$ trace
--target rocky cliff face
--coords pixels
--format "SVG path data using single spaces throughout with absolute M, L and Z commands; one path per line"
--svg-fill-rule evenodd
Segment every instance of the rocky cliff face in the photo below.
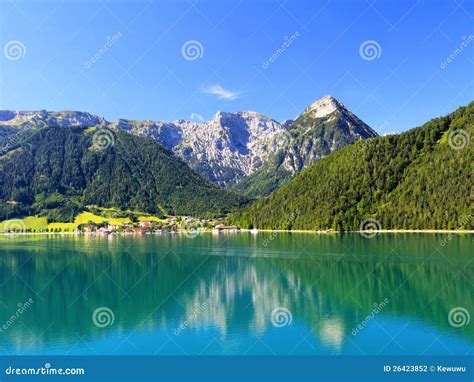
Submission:
M 267 160 L 273 146 L 280 147 L 283 143 L 283 133 L 286 127 L 271 118 L 250 111 L 233 113 L 218 112 L 211 121 L 199 123 L 190 121 L 180 120 L 173 122 L 148 122 L 119 120 L 111 124 L 112 127 L 126 130 L 134 134 L 140 135 L 151 136 L 182 159 L 195 170 L 209 179 L 223 187 L 230 186 L 259 169 Z
M 288 131 L 291 138 L 287 148 L 287 152 L 282 163 L 285 169 L 292 173 L 299 171 L 325 156 L 341 148 L 358 140 L 371 138 L 377 136 L 376 132 L 358 118 L 341 103 L 331 96 L 326 96 L 310 105 L 305 110 L 293 123 Z
M 326 96 L 308 106 L 301 115 L 294 120 L 285 132 L 286 138 L 285 145 L 279 150 L 274 151 L 269 157 L 266 163 L 259 169 L 245 178 L 235 186 L 236 190 L 246 195 L 254 197 L 259 196 L 266 196 L 278 188 L 294 175 L 323 157 L 361 139 L 375 138 L 378 134 L 352 113 L 340 102 L 330 96 Z
M 373 131 L 333 97 L 327 96 L 313 103 L 295 120 L 287 120 L 282 123 L 253 111 L 246 111 L 233 113 L 218 112 L 212 120 L 201 123 L 183 120 L 171 122 L 141 121 L 119 119 L 113 122 L 108 122 L 102 117 L 83 112 L 11 111 L 0 111 L 0 137 L 5 137 L 24 127 L 37 128 L 44 126 L 95 126 L 100 125 L 127 131 L 136 135 L 152 137 L 187 163 L 190 167 L 213 182 L 223 187 L 231 187 L 252 175 L 264 170 L 267 164 L 276 160 L 275 153 L 286 153 L 277 164 L 290 174 L 295 172 L 325 155 L 359 139 L 369 138 L 377 134 Z

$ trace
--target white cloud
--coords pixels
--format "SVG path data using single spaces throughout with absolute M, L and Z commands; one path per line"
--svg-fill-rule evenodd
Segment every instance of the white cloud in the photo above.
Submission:
M 217 96 L 219 99 L 223 99 L 232 100 L 239 98 L 239 97 L 241 93 L 222 88 L 222 86 L 218 84 L 214 84 L 216 85 L 210 85 L 202 87 L 201 90 L 203 93 L 210 94 Z
M 198 120 L 202 122 L 204 121 L 204 117 L 200 114 L 196 113 L 191 113 L 190 118 L 196 120 Z

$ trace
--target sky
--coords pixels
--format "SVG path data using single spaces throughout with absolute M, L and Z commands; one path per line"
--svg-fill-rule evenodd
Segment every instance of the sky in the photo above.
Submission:
M 399 0 L 395 1 L 351 0 L 292 1 L 272 0 L 157 1 L 153 0 L 39 1 L 0 0 L 0 42 L 3 53 L 0 57 L 0 109 L 27 110 L 77 110 L 102 115 L 107 119 L 174 120 L 181 119 L 210 120 L 217 111 L 253 110 L 281 121 L 295 117 L 318 98 L 330 94 L 346 105 L 351 111 L 381 134 L 404 131 L 420 125 L 434 117 L 446 114 L 474 100 L 474 2 L 467 0 Z

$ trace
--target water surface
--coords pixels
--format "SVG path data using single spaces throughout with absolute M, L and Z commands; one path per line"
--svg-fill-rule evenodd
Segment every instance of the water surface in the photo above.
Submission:
M 384 234 L 368 239 L 357 234 L 269 233 L 206 234 L 194 238 L 180 235 L 121 237 L 32 236 L 0 239 L 0 354 L 279 354 L 344 354 L 348 355 L 369 354 L 399 355 L 404 354 L 474 354 L 474 322 L 449 321 L 450 312 L 458 311 L 457 319 L 474 314 L 472 235 L 457 235 L 441 246 L 447 234 Z

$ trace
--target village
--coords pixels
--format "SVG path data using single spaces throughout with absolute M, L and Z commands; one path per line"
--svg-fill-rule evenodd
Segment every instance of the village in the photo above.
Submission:
M 168 217 L 162 220 L 141 220 L 136 222 L 128 221 L 118 224 L 111 224 L 106 221 L 101 223 L 88 222 L 79 226 L 72 233 L 76 235 L 106 235 L 118 233 L 123 234 L 143 235 L 144 234 L 163 234 L 184 232 L 193 234 L 206 231 L 217 233 L 222 232 L 236 232 L 241 229 L 236 226 L 227 226 L 222 223 L 222 219 L 210 220 L 212 219 L 200 219 L 188 216 L 181 217 Z

